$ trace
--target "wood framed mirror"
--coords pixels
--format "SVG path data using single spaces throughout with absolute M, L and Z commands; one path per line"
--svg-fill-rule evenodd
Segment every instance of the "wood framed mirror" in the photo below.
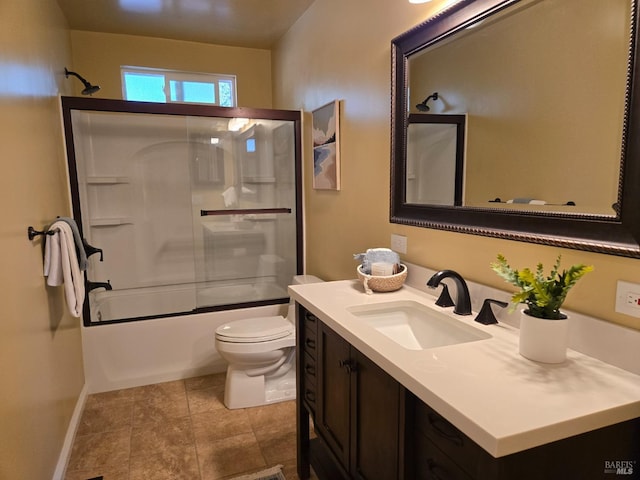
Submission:
M 637 0 L 562 0 L 463 0 L 392 40 L 391 222 L 611 254 L 640 258 L 640 95 L 635 84 L 638 73 L 637 50 Z M 420 102 L 432 92 L 439 92 L 429 100 L 429 115 L 465 115 L 466 135 L 463 163 L 454 181 L 463 186 L 460 200 L 433 200 L 423 203 L 414 201 L 408 183 L 412 161 L 408 146 L 409 128 L 424 111 Z

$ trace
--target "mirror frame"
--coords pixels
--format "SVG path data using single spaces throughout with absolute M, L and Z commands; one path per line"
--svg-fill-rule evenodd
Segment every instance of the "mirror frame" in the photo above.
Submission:
M 522 0 L 462 0 L 394 39 L 391 43 L 392 82 L 391 101 L 391 181 L 390 222 L 415 226 L 581 250 L 636 258 L 640 258 L 640 96 L 636 83 L 640 76 L 638 57 L 638 35 L 637 0 L 632 3 L 627 86 L 618 193 L 619 215 L 611 216 L 550 212 L 518 211 L 490 208 L 406 204 L 406 148 L 408 120 L 408 62 L 410 56 L 464 29 L 473 24 L 520 2 Z

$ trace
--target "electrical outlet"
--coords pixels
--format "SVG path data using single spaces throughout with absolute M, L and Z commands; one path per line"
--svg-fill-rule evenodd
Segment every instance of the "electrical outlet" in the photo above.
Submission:
M 391 234 L 391 250 L 392 250 L 398 253 L 407 254 L 407 237 L 405 236 L 395 234 Z
M 621 313 L 640 318 L 640 284 L 638 284 L 622 281 L 618 281 L 617 285 L 615 312 Z

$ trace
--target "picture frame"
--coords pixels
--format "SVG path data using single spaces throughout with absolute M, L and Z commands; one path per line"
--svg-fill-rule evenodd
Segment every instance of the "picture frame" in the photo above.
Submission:
M 313 188 L 317 190 L 340 190 L 340 100 L 334 100 L 312 111 L 313 159 Z

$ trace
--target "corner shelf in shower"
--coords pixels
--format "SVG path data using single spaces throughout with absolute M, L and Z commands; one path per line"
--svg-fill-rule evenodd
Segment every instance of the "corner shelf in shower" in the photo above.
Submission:
M 97 218 L 89 219 L 89 223 L 91 227 L 105 227 L 125 225 L 134 223 L 132 217 L 112 217 L 110 218 Z
M 277 215 L 275 214 L 263 214 L 261 215 L 249 214 L 244 216 L 244 221 L 253 222 L 260 222 L 273 221 L 277 220 Z
M 125 184 L 130 183 L 130 178 L 125 176 L 87 176 L 86 179 L 87 184 L 96 185 L 104 185 Z
M 276 178 L 274 177 L 246 177 L 246 176 L 242 178 L 243 183 L 260 184 L 271 184 L 276 183 Z

